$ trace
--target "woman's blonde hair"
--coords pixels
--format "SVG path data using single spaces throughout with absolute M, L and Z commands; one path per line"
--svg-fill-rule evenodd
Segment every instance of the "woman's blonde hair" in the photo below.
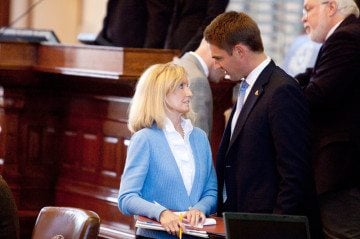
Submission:
M 130 105 L 128 127 L 132 133 L 136 132 L 143 128 L 151 127 L 155 122 L 159 128 L 163 128 L 166 115 L 166 95 L 171 92 L 175 91 L 176 87 L 181 84 L 185 77 L 187 76 L 184 68 L 173 63 L 168 63 L 164 64 L 158 64 L 150 66 L 141 76 L 137 84 L 135 92 Z M 191 109 L 187 114 L 184 115 L 185 118 L 190 118 L 193 113 Z

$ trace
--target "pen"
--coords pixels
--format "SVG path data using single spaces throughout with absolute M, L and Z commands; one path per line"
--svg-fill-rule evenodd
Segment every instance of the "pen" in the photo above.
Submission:
M 183 231 L 181 227 L 180 226 L 179 233 L 179 239 L 182 239 L 182 233 Z M 183 216 L 181 212 L 179 215 L 179 219 L 181 223 L 182 222 Z

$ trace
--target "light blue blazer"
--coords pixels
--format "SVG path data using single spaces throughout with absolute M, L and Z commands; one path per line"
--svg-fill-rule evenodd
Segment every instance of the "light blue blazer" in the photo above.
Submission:
M 155 125 L 150 128 L 146 128 L 139 131 L 133 135 L 128 149 L 125 167 L 121 180 L 118 201 L 118 206 L 121 212 L 126 215 L 142 215 L 159 221 L 160 214 L 164 209 L 168 209 L 176 211 L 186 211 L 191 207 L 196 208 L 208 215 L 216 211 L 217 195 L 217 181 L 212 159 L 210 146 L 205 132 L 195 126 L 189 137 L 195 162 L 196 171 L 193 186 L 190 195 L 187 194 L 181 175 L 162 129 Z M 173 238 L 168 233 L 141 229 L 136 234 L 156 238 Z

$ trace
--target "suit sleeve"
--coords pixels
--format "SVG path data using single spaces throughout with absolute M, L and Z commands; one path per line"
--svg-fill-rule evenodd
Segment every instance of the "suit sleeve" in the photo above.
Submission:
M 304 91 L 312 109 L 318 109 L 332 107 L 337 104 L 343 99 L 346 98 L 349 91 L 358 79 L 358 77 L 360 66 L 360 56 L 358 53 L 360 50 L 359 39 L 360 37 L 347 31 L 340 31 L 331 36 L 323 46 L 322 53 L 316 65 L 316 70 L 312 76 L 309 83 L 305 88 Z
M 183 49 L 181 49 L 181 53 L 183 54 L 189 51 L 194 51 L 199 46 L 201 41 L 203 37 L 203 32 L 209 23 L 218 15 L 224 12 L 228 4 L 229 0 L 209 0 L 208 3 L 207 9 L 207 13 L 195 35 L 192 37 Z
M 305 98 L 300 88 L 294 84 L 288 84 L 278 88 L 271 99 L 270 106 L 269 121 L 271 125 L 271 132 L 273 136 L 276 158 L 276 166 L 279 176 L 279 189 L 276 201 L 276 207 L 273 213 L 286 214 L 296 214 L 302 211 L 306 190 L 310 190 L 310 181 L 312 177 L 312 173 L 310 159 L 310 136 L 309 113 Z
M 197 149 L 197 151 L 201 151 L 203 153 L 195 153 L 196 156 L 202 155 L 202 157 L 198 159 L 201 163 L 200 168 L 196 169 L 202 174 L 203 180 L 203 184 L 198 187 L 201 189 L 201 195 L 199 201 L 194 204 L 193 207 L 198 209 L 205 213 L 206 215 L 210 215 L 216 211 L 217 197 L 217 180 L 215 170 L 213 164 L 212 155 L 210 145 L 207 137 L 205 132 L 201 132 L 197 138 L 192 143 Z M 198 183 L 199 182 L 194 182 L 194 185 Z
M 174 4 L 175 6 L 174 0 L 147 0 L 146 2 L 148 15 L 148 19 L 146 37 L 144 47 L 147 48 L 164 48 L 166 36 L 167 36 L 168 29 L 170 25 L 174 9 Z
M 304 87 L 309 83 L 313 69 L 314 68 L 307 68 L 305 71 L 305 72 L 297 74 L 295 77 L 298 82 L 299 82 L 300 86 Z

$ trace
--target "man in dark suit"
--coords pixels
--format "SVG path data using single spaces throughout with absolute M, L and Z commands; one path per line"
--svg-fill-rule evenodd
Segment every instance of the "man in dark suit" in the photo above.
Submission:
M 245 97 L 240 93 L 236 104 L 243 107 L 234 107 L 224 133 L 217 156 L 216 168 L 218 179 L 218 214 L 226 211 L 304 215 L 308 216 L 310 223 L 313 238 L 321 238 L 318 213 L 310 159 L 310 125 L 308 107 L 302 91 L 297 82 L 276 65 L 264 52 L 263 46 L 259 29 L 257 25 L 250 17 L 243 13 L 227 12 L 214 19 L 206 29 L 204 33 L 205 39 L 209 42 L 212 56 L 215 60 L 215 64 L 227 72 L 232 80 L 242 80 L 240 87 L 240 92 L 245 92 Z
M 103 23 L 103 27 L 96 39 L 95 43 L 99 45 L 117 46 L 121 47 L 154 48 L 164 48 L 165 40 L 173 13 L 174 5 L 174 0 L 108 0 L 106 14 Z
M 225 11 L 229 0 L 132 0 L 108 0 L 106 15 L 103 23 L 103 27 L 96 39 L 95 44 L 112 46 L 146 48 L 158 48 L 179 49 L 182 55 L 187 52 L 196 50 L 202 39 L 202 35 L 203 31 L 213 18 Z
M 228 4 L 229 0 L 175 0 L 175 5 L 174 12 L 172 17 L 171 24 L 169 27 L 167 36 L 165 44 L 165 48 L 172 49 L 180 49 L 182 55 L 189 51 L 193 51 L 197 49 L 203 37 L 203 32 L 206 26 L 218 15 L 224 12 Z
M 304 0 L 304 15 L 302 19 L 306 31 L 312 40 L 323 44 L 318 55 L 314 69 L 309 69 L 306 73 L 296 76 L 304 89 L 305 95 L 309 103 L 314 131 L 314 163 L 316 187 L 319 198 L 322 220 L 325 234 L 332 238 L 360 238 L 360 179 L 359 175 L 360 169 L 360 109 L 359 105 L 360 99 L 360 29 L 359 10 L 354 0 L 336 0 L 330 1 Z

